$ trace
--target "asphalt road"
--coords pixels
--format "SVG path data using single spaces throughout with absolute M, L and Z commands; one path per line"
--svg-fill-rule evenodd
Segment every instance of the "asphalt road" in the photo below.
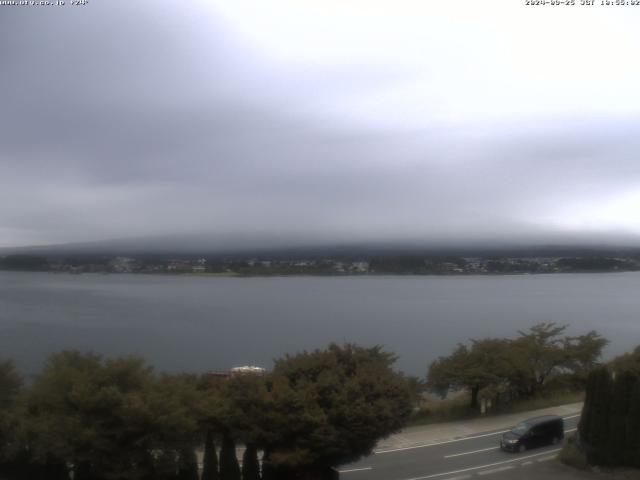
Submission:
M 499 444 L 503 431 L 489 432 L 424 446 L 419 446 L 378 452 L 355 463 L 340 468 L 340 479 L 345 480 L 460 480 L 476 476 L 489 476 L 518 467 L 542 462 L 552 459 L 560 449 L 560 445 L 544 447 L 528 450 L 522 453 L 508 453 L 500 450 Z M 575 432 L 580 415 L 565 417 L 565 433 Z

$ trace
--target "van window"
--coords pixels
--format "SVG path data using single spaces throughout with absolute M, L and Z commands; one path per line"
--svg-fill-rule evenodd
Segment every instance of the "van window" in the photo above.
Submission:
M 517 434 L 515 435 L 521 436 L 525 434 L 529 429 L 530 428 L 528 424 L 524 422 L 517 425 L 512 429 L 512 433 Z
M 548 432 L 548 425 L 541 425 L 534 427 L 532 430 L 532 434 L 535 436 L 541 436 Z

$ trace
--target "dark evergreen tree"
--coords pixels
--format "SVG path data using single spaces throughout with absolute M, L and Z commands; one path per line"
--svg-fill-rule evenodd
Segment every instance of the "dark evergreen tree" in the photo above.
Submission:
M 603 367 L 592 372 L 588 377 L 585 403 L 579 427 L 580 446 L 586 453 L 589 463 L 593 465 L 622 466 L 640 466 L 640 376 L 632 370 L 617 371 L 614 377 L 610 371 Z
M 633 467 L 640 468 L 640 375 L 635 375 L 635 379 L 629 400 L 629 409 L 626 424 L 626 442 L 623 461 L 624 464 Z
M 181 449 L 178 460 L 178 469 L 177 480 L 199 480 L 197 459 L 195 449 L 186 447 Z
M 209 428 L 206 434 L 204 449 L 203 465 L 202 480 L 219 480 L 218 462 L 213 433 Z
M 69 471 L 67 465 L 63 462 L 59 460 L 55 459 L 51 459 L 46 462 L 43 470 L 44 475 L 43 479 L 50 480 L 69 480 Z
M 178 473 L 178 464 L 176 452 L 170 449 L 166 449 L 160 452 L 155 461 L 154 468 L 157 477 L 152 480 L 175 480 Z
M 592 435 L 593 417 L 592 407 L 596 389 L 594 378 L 592 372 L 587 376 L 587 380 L 585 388 L 585 398 L 578 426 L 578 438 L 585 444 Z
M 74 464 L 74 480 L 93 480 L 94 475 L 92 471 L 91 466 L 88 462 L 80 461 L 76 461 Z
M 242 480 L 260 480 L 260 467 L 258 457 L 258 453 L 257 448 L 255 444 L 247 444 L 245 451 L 243 455 L 242 474 Z
M 584 444 L 588 459 L 591 464 L 602 464 L 606 462 L 606 449 L 609 433 L 609 416 L 610 410 L 609 405 L 611 400 L 612 390 L 612 382 L 610 373 L 604 368 L 600 368 L 591 373 L 588 380 L 591 385 L 589 390 L 591 395 L 585 399 L 585 410 L 586 416 L 580 420 L 583 426 L 580 431 L 582 444 Z
M 623 464 L 627 442 L 626 435 L 627 415 L 628 417 L 630 396 L 636 379 L 634 375 L 628 372 L 623 372 L 617 375 L 613 383 L 612 394 L 609 405 L 608 437 L 606 444 L 606 464 L 614 466 Z
M 278 480 L 277 474 L 274 469 L 272 463 L 270 459 L 270 453 L 266 449 L 263 453 L 261 476 L 262 480 Z
M 241 480 L 241 473 L 236 454 L 235 442 L 229 433 L 227 431 L 223 436 L 220 457 L 220 480 Z

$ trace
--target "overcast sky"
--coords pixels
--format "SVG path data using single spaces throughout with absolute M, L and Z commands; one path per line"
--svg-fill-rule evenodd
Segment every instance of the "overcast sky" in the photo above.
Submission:
M 86 7 L 70 6 L 60 7 L 0 6 L 0 246 L 31 245 L 185 233 L 245 239 L 264 237 L 319 242 L 403 240 L 415 242 L 510 240 L 529 242 L 582 238 L 636 242 L 640 228 L 640 6 L 525 6 L 524 0 L 460 1 L 291 0 L 249 1 L 90 0 Z

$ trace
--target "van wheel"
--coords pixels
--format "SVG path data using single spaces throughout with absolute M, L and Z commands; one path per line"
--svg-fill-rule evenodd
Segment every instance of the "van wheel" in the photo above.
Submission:
M 518 449 L 518 452 L 521 453 L 525 452 L 526 448 L 525 445 L 520 445 Z
M 553 437 L 551 443 L 552 445 L 556 445 L 560 442 L 559 441 L 558 437 Z

